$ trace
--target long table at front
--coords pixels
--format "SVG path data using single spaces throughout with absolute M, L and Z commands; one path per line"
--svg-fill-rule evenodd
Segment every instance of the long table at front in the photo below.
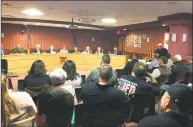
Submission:
M 31 66 L 34 61 L 39 59 L 43 61 L 44 61 L 47 70 L 51 70 L 63 66 L 63 64 L 61 61 L 61 57 L 66 58 L 66 60 L 72 60 L 75 62 L 77 70 L 78 69 L 86 69 L 90 70 L 96 68 L 100 66 L 102 55 L 86 54 L 27 54 L 23 55 L 8 55 L 2 56 L 2 59 L 7 59 L 8 61 L 8 72 L 15 72 L 19 74 L 23 74 L 27 73 Z M 122 69 L 125 65 L 127 61 L 127 56 L 125 55 L 111 55 L 111 65 L 113 68 L 114 69 Z

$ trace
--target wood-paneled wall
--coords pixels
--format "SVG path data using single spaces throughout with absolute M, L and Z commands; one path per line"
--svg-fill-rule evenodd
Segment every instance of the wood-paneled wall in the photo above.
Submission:
M 31 44 L 32 48 L 36 46 L 36 44 L 40 44 L 42 49 L 45 50 L 49 48 L 51 44 L 52 45 L 57 49 L 61 49 L 64 44 L 66 45 L 68 49 L 73 49 L 74 35 L 75 33 L 76 35 L 76 41 L 77 45 L 80 50 L 83 50 L 87 45 L 91 47 L 91 49 L 95 49 L 99 46 L 100 46 L 104 49 L 109 49 L 113 48 L 113 46 L 117 45 L 117 37 L 115 32 L 111 31 L 107 31 L 87 30 L 72 30 L 64 28 L 51 27 L 37 26 L 28 26 L 30 30 L 30 32 Z M 3 47 L 9 52 L 19 44 L 24 48 L 27 49 L 27 30 L 26 28 L 24 33 L 21 33 L 21 29 L 24 25 L 11 24 L 7 24 L 3 23 L 2 26 L 2 33 L 4 33 L 4 38 L 0 38 L 2 39 Z M 94 42 L 93 40 L 94 37 Z

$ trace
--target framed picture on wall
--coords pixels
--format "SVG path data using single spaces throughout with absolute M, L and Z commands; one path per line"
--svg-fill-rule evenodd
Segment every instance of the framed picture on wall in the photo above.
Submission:
M 129 44 L 129 47 L 132 47 L 132 44 Z
M 128 37 L 131 39 L 133 39 L 133 36 L 131 35 Z
M 134 47 L 137 47 L 137 44 L 134 44 Z
M 141 39 L 138 39 L 138 43 L 142 44 L 141 43 Z
M 137 39 L 137 35 L 134 35 L 134 39 Z
M 138 47 L 141 48 L 141 44 L 138 44 Z
M 176 33 L 172 33 L 172 39 L 171 37 L 172 42 L 176 42 Z
M 138 38 L 141 39 L 141 34 L 140 35 L 139 33 Z
M 143 39 L 146 39 L 146 35 L 143 35 Z
M 137 39 L 133 41 L 135 42 L 134 43 L 136 44 L 137 43 Z

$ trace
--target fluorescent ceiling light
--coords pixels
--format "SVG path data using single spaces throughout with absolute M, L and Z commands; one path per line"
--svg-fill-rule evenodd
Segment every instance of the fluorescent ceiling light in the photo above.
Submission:
M 122 29 L 125 30 L 127 29 Z
M 112 18 L 105 18 L 101 20 L 103 23 L 116 23 L 116 19 Z
M 27 15 L 34 16 L 39 16 L 44 15 L 44 13 L 38 10 L 33 8 L 31 8 L 21 11 L 23 13 Z
M 162 26 L 166 26 L 166 24 L 162 24 Z

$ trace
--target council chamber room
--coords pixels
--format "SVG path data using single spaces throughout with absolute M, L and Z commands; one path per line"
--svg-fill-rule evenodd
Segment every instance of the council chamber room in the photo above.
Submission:
M 1 16 L 1 123 L 1 127 L 192 127 L 192 1 L 42 1 L 38 0 L 30 1 L 12 1 L 4 0 L 1 5 L 2 9 Z

